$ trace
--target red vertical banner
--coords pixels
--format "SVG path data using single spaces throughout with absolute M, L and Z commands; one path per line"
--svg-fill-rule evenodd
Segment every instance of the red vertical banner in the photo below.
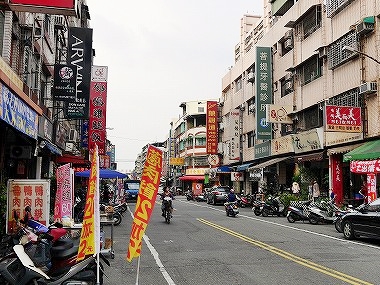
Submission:
M 88 131 L 89 135 L 88 140 L 88 145 L 90 152 L 94 149 L 95 143 L 98 147 L 99 155 L 106 155 L 106 112 L 107 90 L 107 81 L 108 67 L 104 66 L 93 66 L 90 87 L 89 122 Z
M 334 155 L 330 155 L 330 163 L 332 179 L 332 189 L 334 193 L 336 196 L 335 200 L 337 204 L 339 204 L 343 202 L 343 183 L 342 162 L 342 155 L 340 154 L 332 154 Z
M 67 217 L 73 220 L 73 215 L 72 211 L 73 207 L 73 172 L 69 163 L 62 166 L 58 167 L 56 171 L 57 183 L 57 187 L 55 203 L 54 208 L 54 220 L 61 221 L 63 217 Z
M 367 176 L 367 193 L 368 197 L 367 198 L 369 203 L 377 199 L 376 184 L 376 174 L 372 173 L 368 173 Z
M 127 255 L 127 260 L 130 262 L 134 258 L 140 256 L 141 250 L 142 239 L 149 222 L 155 204 L 162 171 L 162 152 L 161 150 L 150 145 L 148 148 L 146 159 L 142 173 L 140 187 L 136 204 L 130 237 Z
M 88 189 L 86 197 L 86 202 L 84 212 L 82 227 L 79 246 L 77 257 L 77 261 L 84 259 L 86 255 L 95 254 L 99 252 L 100 248 L 100 226 L 99 191 L 99 159 L 97 145 L 95 146 L 91 160 L 91 167 L 88 185 Z
M 218 152 L 218 124 L 217 120 L 218 116 L 218 105 L 216 101 L 207 101 L 206 122 L 206 150 L 207 154 L 217 154 Z

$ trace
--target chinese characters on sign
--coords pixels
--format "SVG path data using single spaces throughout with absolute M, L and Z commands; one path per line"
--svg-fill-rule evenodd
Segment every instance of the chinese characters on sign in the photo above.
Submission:
M 349 132 L 362 132 L 362 128 L 361 109 L 360 107 L 340 106 L 336 106 L 326 105 L 326 131 Z
M 207 101 L 206 122 L 206 153 L 209 154 L 216 154 L 218 151 L 218 130 L 217 121 L 218 113 L 217 115 L 218 109 L 218 105 L 216 101 Z
M 13 180 L 9 179 L 7 189 L 8 195 L 8 200 L 7 232 L 11 233 L 14 231 L 16 223 L 13 213 L 16 212 L 20 218 L 24 217 L 25 212 L 24 210 L 26 206 L 31 206 L 31 214 L 33 218 L 46 225 L 49 220 L 50 198 L 50 180 L 39 180 L 27 179 Z
M 230 136 L 229 157 L 230 161 L 233 161 L 240 160 L 240 110 L 230 111 L 230 116 L 229 118 L 231 126 L 230 131 L 231 131 Z
M 141 247 L 142 239 L 150 219 L 155 203 L 161 176 L 162 166 L 162 152 L 161 150 L 150 145 L 148 148 L 147 155 L 142 174 L 139 192 L 136 204 L 130 237 L 127 256 L 129 262 L 134 258 L 139 256 L 141 252 Z
M 97 145 L 95 145 L 91 162 L 91 167 L 85 206 L 80 240 L 78 252 L 77 257 L 77 261 L 84 259 L 86 255 L 95 254 L 100 250 L 100 226 L 99 193 L 99 159 Z
M 267 121 L 266 116 L 266 108 L 267 104 L 272 104 L 272 54 L 271 47 L 256 47 L 256 58 L 255 71 L 257 80 L 256 89 L 256 104 L 257 108 L 256 115 L 256 139 L 269 140 L 272 138 L 272 125 Z
M 332 189 L 336 196 L 335 200 L 338 204 L 343 202 L 343 179 L 342 160 L 342 156 L 340 155 L 331 155 L 330 158 L 331 169 L 332 179 Z
M 106 149 L 106 112 L 107 90 L 107 78 L 105 77 L 107 74 L 107 67 L 101 66 L 93 66 L 92 73 L 93 73 L 92 78 L 90 92 L 90 106 L 89 129 L 89 135 L 88 140 L 89 148 L 91 151 L 96 143 L 98 146 L 100 156 L 101 155 L 105 155 Z M 104 74 L 104 76 L 100 75 Z
M 73 199 L 74 195 L 73 190 L 73 171 L 68 163 L 57 168 L 56 172 L 57 182 L 57 186 L 55 203 L 54 212 L 54 220 L 61 221 L 64 216 L 68 217 L 72 220 L 73 216 L 72 210 L 73 206 Z

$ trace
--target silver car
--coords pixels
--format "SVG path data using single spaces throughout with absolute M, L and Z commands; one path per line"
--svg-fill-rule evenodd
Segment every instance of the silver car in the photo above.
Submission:
M 212 187 L 212 188 L 208 193 L 206 200 L 208 204 L 215 204 L 213 205 L 219 204 L 223 204 L 227 201 L 227 197 L 230 192 L 230 189 L 232 189 L 228 186 L 214 186 L 216 187 Z

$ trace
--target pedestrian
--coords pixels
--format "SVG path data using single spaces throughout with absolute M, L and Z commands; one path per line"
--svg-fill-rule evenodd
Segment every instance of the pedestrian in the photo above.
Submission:
M 312 200 L 313 198 L 313 181 L 310 181 L 309 185 L 308 186 L 308 200 Z
M 293 195 L 298 196 L 299 196 L 300 192 L 300 187 L 298 183 L 299 182 L 294 181 L 292 185 L 292 191 Z
M 319 186 L 316 180 L 314 180 L 313 183 L 313 200 L 315 203 L 318 199 L 320 195 L 320 191 Z

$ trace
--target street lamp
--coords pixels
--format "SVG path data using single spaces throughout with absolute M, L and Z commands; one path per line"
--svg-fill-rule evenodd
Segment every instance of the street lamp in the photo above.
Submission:
M 348 46 L 344 46 L 342 49 L 342 51 L 345 51 L 354 52 L 369 58 L 379 64 L 380 64 L 380 61 L 377 59 L 358 50 L 353 48 L 354 47 Z

